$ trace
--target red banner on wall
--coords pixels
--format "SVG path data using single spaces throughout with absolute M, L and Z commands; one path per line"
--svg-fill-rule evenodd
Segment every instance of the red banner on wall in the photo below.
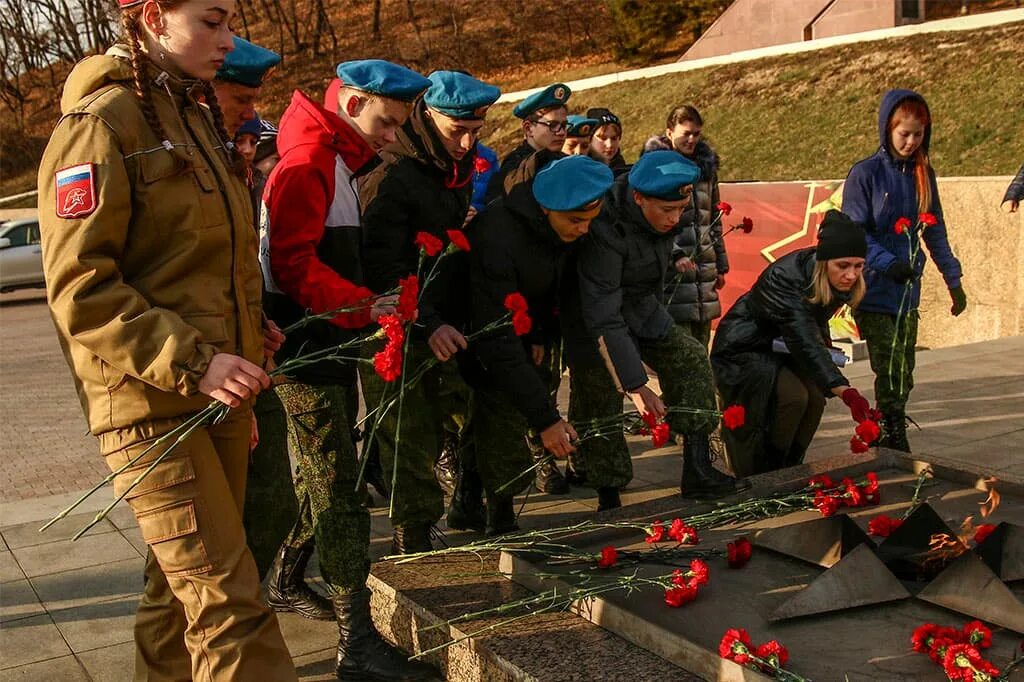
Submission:
M 825 212 L 831 208 L 840 208 L 842 181 L 808 181 L 804 182 L 780 182 L 720 184 L 721 199 L 733 206 L 731 215 L 723 217 L 723 231 L 741 222 L 744 217 L 752 218 L 754 226 L 753 231 L 747 234 L 740 230 L 733 231 L 725 237 L 730 266 L 725 288 L 720 292 L 723 312 L 728 311 L 738 298 L 749 290 L 767 265 L 782 256 L 799 249 L 815 245 L 817 228 Z

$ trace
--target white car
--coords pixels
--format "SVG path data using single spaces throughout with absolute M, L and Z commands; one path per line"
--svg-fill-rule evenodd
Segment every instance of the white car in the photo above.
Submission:
M 22 288 L 41 288 L 45 286 L 42 263 L 39 223 L 36 219 L 10 220 L 0 224 L 0 294 Z

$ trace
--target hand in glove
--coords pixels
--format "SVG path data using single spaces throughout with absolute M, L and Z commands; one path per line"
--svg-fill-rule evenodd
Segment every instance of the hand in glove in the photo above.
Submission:
M 904 261 L 896 261 L 886 269 L 884 274 L 897 283 L 906 284 L 912 281 L 916 278 L 916 273 L 913 267 L 908 263 Z
M 949 290 L 952 300 L 951 312 L 953 316 L 958 316 L 967 308 L 967 298 L 962 286 L 958 286 Z
M 852 418 L 858 423 L 865 421 L 872 417 L 872 410 L 869 403 L 856 389 L 851 387 L 843 391 L 841 395 L 841 400 L 847 405 L 850 410 Z

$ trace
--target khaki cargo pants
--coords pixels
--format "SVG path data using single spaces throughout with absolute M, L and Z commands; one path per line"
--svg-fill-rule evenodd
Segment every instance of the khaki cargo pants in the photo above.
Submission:
M 273 613 L 263 602 L 255 563 L 247 545 L 241 517 L 245 491 L 250 423 L 249 410 L 236 410 L 223 423 L 197 430 L 133 489 L 127 497 L 149 549 L 145 572 L 145 587 L 135 623 L 136 659 L 135 680 L 142 682 L 251 680 L 292 682 L 298 678 Z M 149 422 L 100 435 L 100 447 L 111 470 L 117 470 L 160 435 L 175 427 L 180 421 Z M 120 495 L 167 446 L 161 445 L 114 480 L 114 489 Z

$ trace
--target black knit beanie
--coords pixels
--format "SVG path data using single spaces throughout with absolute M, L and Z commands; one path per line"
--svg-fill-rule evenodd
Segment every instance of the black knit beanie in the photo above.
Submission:
M 833 259 L 854 257 L 865 258 L 867 253 L 866 233 L 862 226 L 838 210 L 830 209 L 826 214 L 818 229 L 818 242 L 816 254 L 816 261 L 825 261 Z

